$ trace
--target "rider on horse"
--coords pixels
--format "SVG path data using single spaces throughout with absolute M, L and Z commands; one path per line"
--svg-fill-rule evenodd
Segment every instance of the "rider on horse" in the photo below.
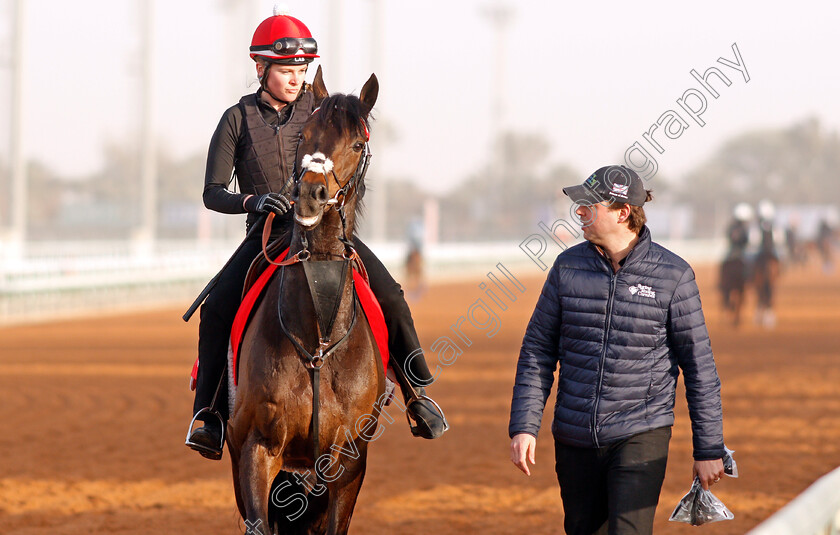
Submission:
M 306 26 L 297 19 L 275 10 L 275 14 L 262 22 L 255 31 L 250 48 L 260 82 L 260 90 L 244 97 L 224 113 L 210 143 L 203 196 L 204 206 L 214 211 L 233 214 L 248 213 L 246 225 L 250 228 L 266 213 L 275 213 L 271 236 L 287 235 L 293 224 L 290 199 L 298 139 L 303 125 L 318 104 L 310 87 L 304 80 L 308 65 L 317 56 L 317 43 Z M 384 313 L 388 330 L 391 362 L 403 372 L 396 374 L 405 398 L 419 396 L 405 408 L 418 425 L 412 431 L 425 438 L 437 438 L 445 431 L 445 421 L 422 389 L 434 380 L 427 366 L 402 289 L 372 252 L 354 235 L 354 246 L 368 272 L 371 287 Z M 260 238 L 246 240 L 223 271 L 201 309 L 199 332 L 199 364 L 193 414 L 210 406 L 215 398 L 215 407 L 226 420 L 228 414 L 227 388 L 222 384 L 227 361 L 228 341 L 249 266 L 261 250 Z M 221 458 L 221 423 L 212 413 L 204 412 L 197 417 L 205 423 L 190 434 L 187 445 L 209 458 Z M 228 188 L 234 173 L 241 193 L 232 192 Z
M 740 323 L 740 313 L 744 298 L 744 294 L 749 275 L 749 260 L 747 256 L 747 251 L 750 241 L 750 222 L 753 217 L 753 209 L 749 204 L 742 202 L 735 206 L 733 213 L 733 219 L 729 224 L 726 230 L 726 236 L 728 244 L 727 253 L 720 266 L 719 281 L 719 286 L 722 296 L 723 308 L 732 315 L 732 323 L 737 327 Z
M 734 207 L 733 214 L 734 218 L 727 229 L 727 236 L 729 248 L 727 254 L 727 259 L 743 259 L 749 244 L 749 223 L 753 216 L 753 210 L 749 204 L 742 202 Z

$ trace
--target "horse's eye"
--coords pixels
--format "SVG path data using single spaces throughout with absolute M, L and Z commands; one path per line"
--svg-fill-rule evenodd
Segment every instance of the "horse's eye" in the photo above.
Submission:
M 361 152 L 364 147 L 364 143 L 362 142 L 358 142 L 353 145 L 353 150 L 357 152 Z

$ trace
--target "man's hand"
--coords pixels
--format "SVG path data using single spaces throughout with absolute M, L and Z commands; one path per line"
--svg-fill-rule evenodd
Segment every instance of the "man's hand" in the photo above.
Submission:
M 717 459 L 715 460 L 711 460 L 695 461 L 693 468 L 693 475 L 699 478 L 701 485 L 704 490 L 708 490 L 710 486 L 719 481 L 719 480 L 724 474 L 724 469 L 722 459 Z
M 269 193 L 259 196 L 253 196 L 249 197 L 245 200 L 243 205 L 246 211 L 251 212 L 261 212 L 265 213 L 272 212 L 279 216 L 285 214 L 291 207 L 290 201 L 284 196 L 278 193 Z
M 526 461 L 530 461 L 531 465 L 535 464 L 535 454 L 536 438 L 530 434 L 524 433 L 520 433 L 513 437 L 511 443 L 511 460 L 513 464 L 523 471 L 526 475 L 530 476 L 530 471 Z M 722 462 L 721 469 L 722 471 Z

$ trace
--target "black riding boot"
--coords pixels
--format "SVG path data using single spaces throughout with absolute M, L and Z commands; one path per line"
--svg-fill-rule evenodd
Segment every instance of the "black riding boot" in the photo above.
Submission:
M 428 439 L 434 439 L 440 437 L 449 427 L 442 410 L 436 402 L 426 394 L 424 387 L 412 383 L 405 375 L 402 368 L 406 363 L 398 363 L 395 358 L 391 363 L 395 369 L 395 374 L 406 404 L 406 411 L 415 424 L 409 427 L 413 435 Z M 429 377 L 429 384 L 433 378 Z
M 201 307 L 198 344 L 199 364 L 193 415 L 197 415 L 196 420 L 204 421 L 205 425 L 193 431 L 187 441 L 187 445 L 204 456 L 213 459 L 220 459 L 222 454 L 222 430 L 229 416 L 228 388 L 226 375 L 227 353 L 230 333 L 241 297 L 243 283 L 252 259 L 259 253 L 262 244 L 257 240 L 247 240 L 231 260 Z
M 215 308 L 215 300 L 209 300 L 201 309 L 201 322 L 199 328 L 199 364 L 193 413 L 195 420 L 203 421 L 204 425 L 192 431 L 186 442 L 187 446 L 197 451 L 204 457 L 215 460 L 221 459 L 223 446 L 223 428 L 228 418 L 228 387 L 225 375 L 227 360 L 227 349 L 230 327 L 225 328 L 226 319 L 219 314 Z
M 396 375 L 405 399 L 407 412 L 417 425 L 411 429 L 414 435 L 429 439 L 439 438 L 449 427 L 442 412 L 435 402 L 427 396 L 423 387 L 431 385 L 434 379 L 425 360 L 416 332 L 410 310 L 405 300 L 403 290 L 377 258 L 358 237 L 354 237 L 354 245 L 368 272 L 371 288 L 379 303 L 384 315 L 389 337 L 389 350 L 392 364 L 399 368 Z
M 223 426 L 222 420 L 213 415 L 207 414 L 207 418 L 204 422 L 203 426 L 195 429 L 189 436 L 185 444 L 192 449 L 199 452 L 204 457 L 213 460 L 219 460 L 222 458 L 224 441 Z M 202 413 L 198 418 L 205 417 L 206 413 Z

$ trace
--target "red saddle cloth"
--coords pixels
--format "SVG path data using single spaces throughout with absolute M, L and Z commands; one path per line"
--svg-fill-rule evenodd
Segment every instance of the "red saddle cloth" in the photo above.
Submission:
M 368 283 L 360 273 L 354 269 L 353 274 L 355 289 L 374 336 L 383 364 L 383 369 L 387 371 L 389 358 L 387 329 L 382 311 Z M 237 369 L 237 361 L 243 335 L 257 301 L 266 287 L 268 282 L 279 266 L 270 264 L 246 294 L 236 314 L 231 333 L 230 343 L 233 355 L 230 363 L 234 370 Z M 191 385 L 194 385 L 197 378 L 198 359 L 196 359 L 191 374 Z M 285 249 L 274 261 L 281 262 L 286 258 L 289 249 Z M 234 384 L 238 384 L 238 374 L 234 374 Z

